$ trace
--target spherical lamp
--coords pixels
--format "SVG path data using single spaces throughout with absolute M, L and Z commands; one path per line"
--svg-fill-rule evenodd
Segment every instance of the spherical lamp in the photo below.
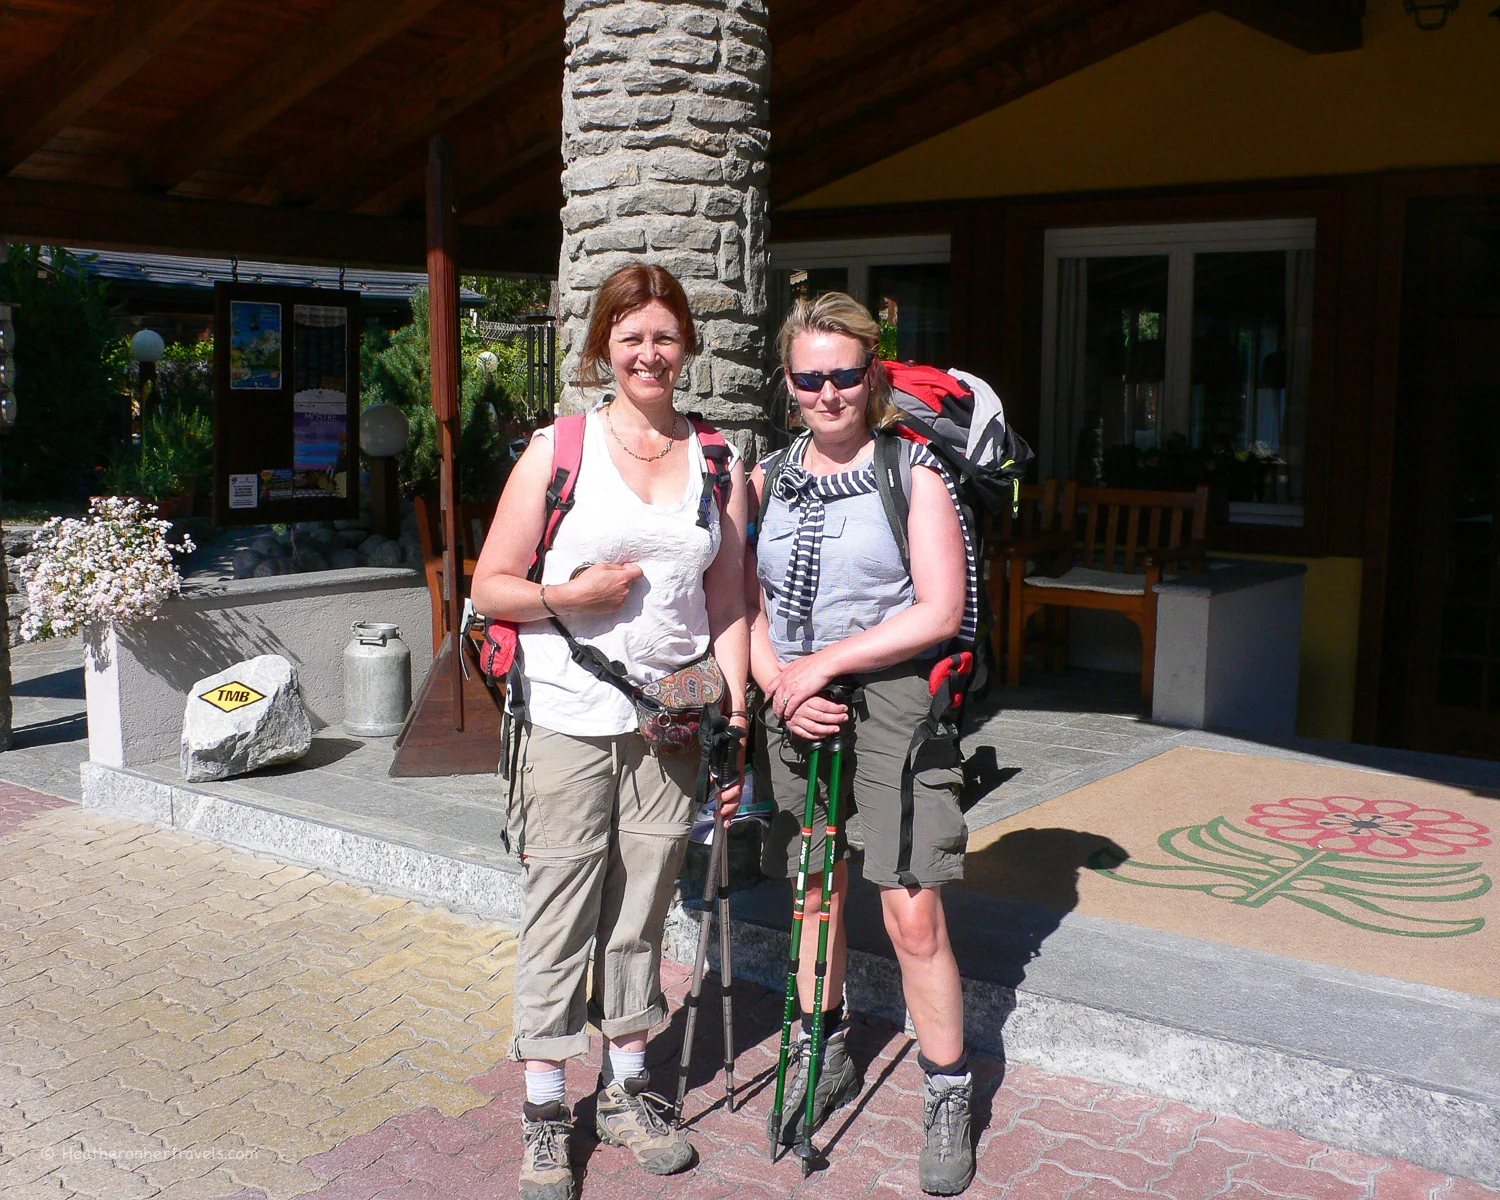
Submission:
M 486 375 L 494 375 L 499 365 L 499 358 L 494 352 L 486 350 L 477 354 L 477 361 Z
M 363 410 L 360 416 L 360 444 L 363 452 L 373 458 L 389 458 L 400 454 L 407 444 L 410 432 L 408 419 L 399 407 L 391 404 L 383 403 L 371 406 Z
M 142 329 L 133 335 L 130 342 L 130 352 L 133 359 L 142 363 L 155 363 L 163 357 L 165 349 L 164 339 L 155 331 L 150 329 Z
M 400 530 L 399 483 L 396 457 L 406 446 L 410 431 L 408 419 L 399 407 L 385 402 L 365 408 L 360 415 L 360 446 L 371 461 L 369 472 L 372 531 L 392 537 L 396 537 Z

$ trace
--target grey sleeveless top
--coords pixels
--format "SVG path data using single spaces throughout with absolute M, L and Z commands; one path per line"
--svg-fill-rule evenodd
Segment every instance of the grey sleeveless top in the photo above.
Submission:
M 821 650 L 910 607 L 916 601 L 913 583 L 894 539 L 878 492 L 873 490 L 861 495 L 842 496 L 826 501 L 817 589 L 810 620 L 804 624 L 780 615 L 779 600 L 791 558 L 800 514 L 785 501 L 772 495 L 757 537 L 757 575 L 766 597 L 771 646 L 782 662 Z M 858 469 L 873 474 L 873 460 Z M 786 453 L 798 451 L 796 443 Z

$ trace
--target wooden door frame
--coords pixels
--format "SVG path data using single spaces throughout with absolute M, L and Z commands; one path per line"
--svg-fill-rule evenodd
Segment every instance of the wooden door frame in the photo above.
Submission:
M 1369 403 L 1367 410 L 1369 472 L 1365 495 L 1365 523 L 1354 723 L 1354 741 L 1396 745 L 1401 739 L 1402 710 L 1399 665 L 1386 663 L 1387 615 L 1392 599 L 1391 561 L 1401 387 L 1400 377 L 1405 258 L 1409 207 L 1414 200 L 1500 193 L 1500 166 L 1386 173 L 1379 180 L 1379 224 Z

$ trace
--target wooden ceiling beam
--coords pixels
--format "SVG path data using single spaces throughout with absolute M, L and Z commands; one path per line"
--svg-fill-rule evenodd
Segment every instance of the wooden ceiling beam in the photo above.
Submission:
M 135 180 L 145 188 L 165 191 L 186 179 L 198 168 L 258 130 L 436 7 L 442 0 L 339 0 L 303 28 L 292 32 L 276 49 L 251 65 L 150 140 L 153 148 L 144 148 L 130 160 Z
M 561 211 L 563 204 L 561 174 L 550 161 L 538 159 L 523 169 L 518 169 L 502 181 L 497 181 L 488 204 L 474 214 L 484 225 L 506 228 L 548 230 L 548 244 L 561 245 Z
M 849 13 L 872 0 L 811 0 L 799 5 L 776 3 L 770 8 L 770 34 L 774 51 L 772 69 L 776 72 L 808 55 L 810 46 L 817 46 L 812 53 L 842 50 L 841 42 L 861 35 L 866 26 L 865 20 L 843 20 Z M 829 28 L 837 22 L 843 22 L 835 29 Z M 889 6 L 881 3 L 882 10 Z
M 1244 24 L 1313 54 L 1334 53 L 1360 49 L 1362 45 L 1362 22 L 1365 6 L 1364 0 L 1212 0 L 1211 7 Z
M 826 22 L 808 13 L 800 34 L 775 45 L 772 65 L 773 93 L 800 97 L 804 91 L 822 90 L 856 78 L 877 89 L 885 85 L 887 76 L 911 49 L 976 20 L 1014 22 L 1022 18 L 1017 11 L 1036 6 L 1024 0 L 998 0 L 984 5 L 969 0 L 831 0 Z
M 367 217 L 342 213 L 209 201 L 11 177 L 0 179 L 0 211 L 5 214 L 5 233 L 18 241 L 284 261 L 421 269 L 425 262 L 426 234 L 423 220 Z M 461 264 L 464 270 L 550 276 L 556 272 L 560 240 L 477 225 L 464 226 Z
M 899 26 L 887 31 L 890 46 L 877 71 L 870 69 L 865 46 L 851 42 L 844 51 L 848 58 L 830 59 L 827 71 L 788 93 L 795 99 L 772 113 L 772 159 L 825 144 L 830 131 L 843 129 L 854 118 L 887 121 L 908 115 L 890 107 L 896 97 L 919 97 L 941 91 L 948 82 L 970 70 L 981 70 L 1002 55 L 1011 55 L 1057 31 L 1074 28 L 1090 18 L 1115 9 L 1132 0 L 1048 0 L 980 6 L 958 0 L 936 0 L 947 19 L 930 22 L 922 11 L 907 16 Z
M 216 9 L 223 0 L 120 0 L 101 19 L 80 21 L 67 30 L 63 44 L 0 98 L 0 176 L 8 173 L 143 67 L 152 57 Z
M 519 196 L 533 194 L 539 181 L 551 180 L 556 194 L 556 208 L 559 221 L 562 204 L 561 177 L 562 168 L 560 143 L 557 137 L 543 137 L 514 151 L 501 167 L 468 180 L 459 195 L 459 213 L 465 218 L 481 215 L 488 221 L 499 224 L 516 215 L 519 210 L 511 203 Z
M 772 201 L 781 205 L 1176 26 L 1204 10 L 1201 0 L 1115 0 L 1084 5 L 1035 4 L 1017 27 L 1013 8 L 952 28 L 891 62 L 877 84 L 868 71 L 798 97 L 795 110 L 779 124 L 773 115 Z
M 555 88 L 547 70 L 536 86 L 514 90 L 529 97 L 527 102 L 514 108 L 495 105 L 500 115 L 490 122 L 450 130 L 458 152 L 459 212 L 461 219 L 490 202 L 484 197 L 494 181 L 504 178 L 551 151 L 560 176 L 562 101 L 560 85 Z M 387 215 L 402 211 L 407 203 L 423 194 L 424 173 L 411 155 L 403 155 L 401 171 L 383 170 L 375 185 L 367 185 L 362 194 L 348 189 L 338 197 L 321 197 L 317 206 L 344 208 L 367 214 Z
M 259 182 L 238 192 L 236 199 L 264 203 L 325 196 L 337 190 L 336 185 L 367 165 L 373 146 L 389 151 L 427 138 L 464 111 L 523 80 L 547 64 L 555 62 L 557 78 L 553 90 L 560 94 L 563 53 L 562 8 L 549 2 L 516 22 L 513 18 L 497 24 L 492 34 L 478 36 L 443 60 L 424 68 L 411 83 L 364 113 L 347 128 L 273 167 Z

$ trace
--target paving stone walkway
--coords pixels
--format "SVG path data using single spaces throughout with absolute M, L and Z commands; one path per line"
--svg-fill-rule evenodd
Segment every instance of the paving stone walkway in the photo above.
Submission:
M 0 783 L 0 1124 L 0 1195 L 9 1200 L 74 1197 L 272 1200 L 303 1195 L 325 1200 L 459 1200 L 515 1196 L 521 1071 L 507 1061 L 514 937 L 506 928 L 390 897 L 173 832 L 102 816 L 20 786 Z M 1039 1072 L 986 1059 L 977 1062 L 981 1139 L 974 1198 L 1295 1197 L 1311 1200 L 1496 1200 L 1500 1193 L 1392 1160 L 1361 1155 L 1127 1090 Z M 712 1066 L 719 1058 L 717 1007 L 710 987 L 687 1111 L 701 1163 L 672 1181 L 642 1175 L 621 1150 L 574 1138 L 582 1200 L 666 1196 L 711 1200 L 732 1196 L 915 1197 L 921 1084 L 912 1043 L 893 1027 L 857 1022 L 850 1043 L 867 1082 L 857 1102 L 834 1116 L 820 1139 L 830 1165 L 804 1183 L 794 1157 L 768 1163 L 764 1138 L 780 1000 L 757 988 L 741 988 L 736 1012 L 741 1109 L 727 1114 Z M 663 1091 L 672 1085 L 681 1010 L 652 1046 L 653 1071 Z M 594 1057 L 572 1067 L 569 1084 L 583 1130 L 591 1127 Z M 680 999 L 685 972 L 668 967 L 669 994 Z

